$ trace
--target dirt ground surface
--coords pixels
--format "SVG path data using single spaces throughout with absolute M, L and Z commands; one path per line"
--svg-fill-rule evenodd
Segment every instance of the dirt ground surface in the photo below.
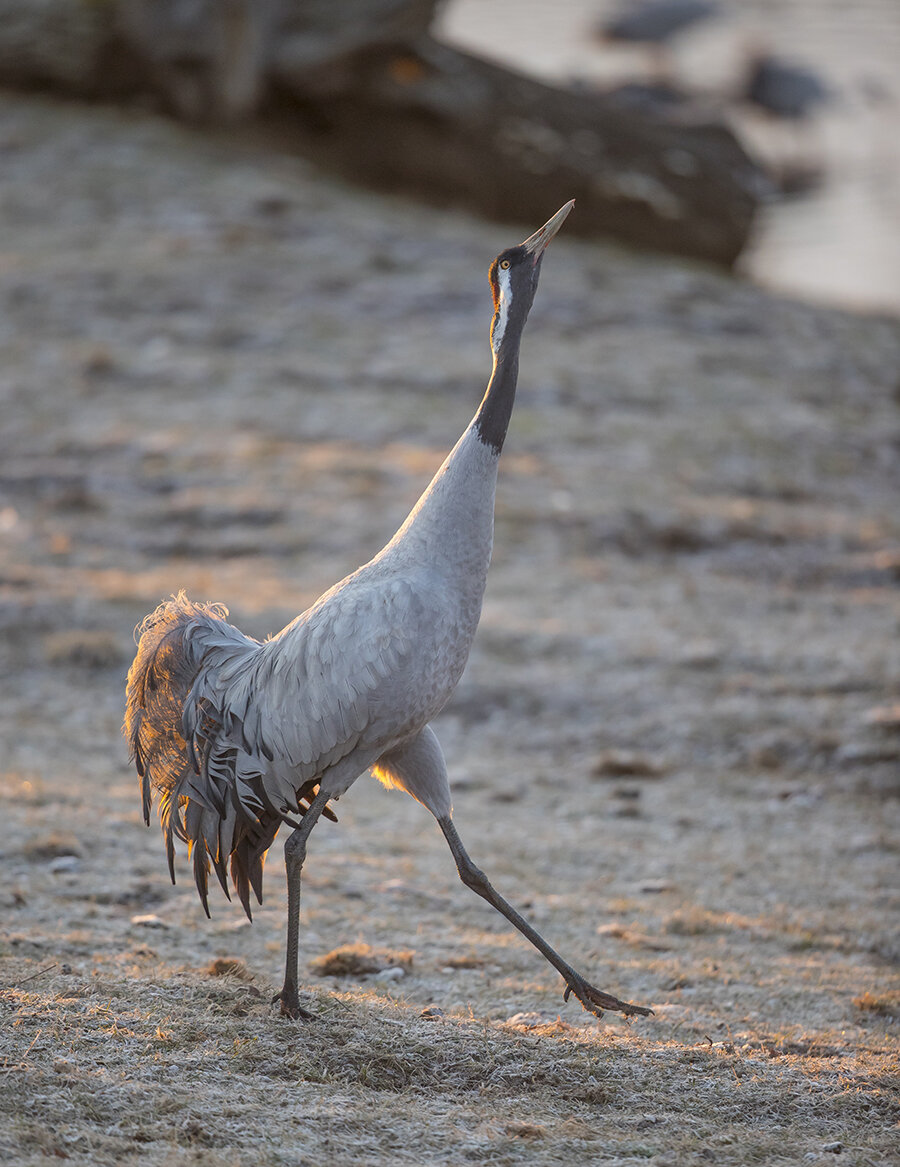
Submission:
M 703 269 L 559 236 L 549 251 L 524 347 L 519 395 L 500 474 L 495 551 L 484 614 L 468 671 L 436 728 L 449 762 L 459 834 L 493 880 L 597 986 L 655 1008 L 651 1019 L 594 1018 L 562 999 L 560 978 L 504 920 L 460 884 L 442 836 L 424 808 L 364 775 L 311 837 L 303 909 L 303 998 L 318 1020 L 287 1023 L 269 1003 L 281 980 L 286 902 L 279 839 L 269 857 L 265 903 L 250 923 L 217 893 L 207 922 L 182 855 L 172 888 L 158 828 L 145 829 L 120 727 L 133 625 L 176 588 L 229 605 L 233 621 L 258 637 L 273 632 L 387 541 L 471 416 L 489 371 L 487 268 L 492 256 L 539 225 L 514 231 L 352 190 L 259 142 L 210 139 L 142 114 L 7 97 L 0 100 L 0 992 L 0 1159 L 18 1164 L 509 1164 L 896 1163 L 898 1143 L 900 632 L 900 324 L 792 304 Z M 341 945 L 370 945 L 340 962 L 319 959 Z

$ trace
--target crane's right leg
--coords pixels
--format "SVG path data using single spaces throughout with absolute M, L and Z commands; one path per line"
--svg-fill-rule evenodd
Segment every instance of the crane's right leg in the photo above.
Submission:
M 437 819 L 451 849 L 461 880 L 509 920 L 561 974 L 566 982 L 564 1000 L 568 1000 L 570 993 L 574 993 L 586 1011 L 602 1016 L 603 1010 L 617 1011 L 629 1016 L 649 1015 L 654 1011 L 649 1008 L 622 1001 L 613 995 L 597 989 L 563 959 L 529 923 L 495 890 L 483 872 L 473 863 L 462 843 L 451 818 L 448 814 Z
M 300 1005 L 298 991 L 299 948 L 299 919 L 301 888 L 301 873 L 306 854 L 306 845 L 309 834 L 328 802 L 328 794 L 320 788 L 298 826 L 288 838 L 284 847 L 288 897 L 288 920 L 285 977 L 282 989 L 272 1000 L 280 1002 L 280 1015 L 295 1019 L 311 1020 L 314 1016 Z

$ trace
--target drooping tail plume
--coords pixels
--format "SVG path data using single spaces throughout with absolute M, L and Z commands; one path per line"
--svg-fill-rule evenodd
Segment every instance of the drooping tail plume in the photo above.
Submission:
M 207 916 L 210 863 L 227 897 L 226 862 L 230 859 L 231 880 L 249 917 L 251 888 L 261 903 L 264 858 L 285 816 L 270 803 L 262 778 L 265 760 L 254 757 L 242 735 L 240 722 L 228 703 L 228 679 L 258 653 L 262 645 L 229 624 L 223 605 L 194 603 L 181 591 L 150 614 L 136 630 L 137 653 L 128 675 L 124 729 L 141 782 L 143 814 L 148 825 L 155 792 L 173 883 L 176 837 L 187 844 L 193 864 L 194 878 Z M 319 787 L 307 782 L 297 791 L 296 810 L 301 815 Z

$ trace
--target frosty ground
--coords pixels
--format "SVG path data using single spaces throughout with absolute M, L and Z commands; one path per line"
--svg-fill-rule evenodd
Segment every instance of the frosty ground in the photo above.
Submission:
M 519 397 L 501 470 L 494 560 L 480 633 L 464 680 L 436 726 L 449 762 L 459 833 L 495 883 L 596 985 L 656 1009 L 649 1020 L 594 1019 L 561 998 L 561 979 L 504 921 L 460 884 L 440 832 L 421 806 L 364 776 L 311 836 L 303 903 L 304 998 L 318 1020 L 286 1023 L 269 1004 L 281 976 L 285 903 L 279 841 L 268 859 L 266 899 L 250 924 L 220 896 L 205 920 L 183 856 L 172 888 L 157 827 L 146 830 L 119 728 L 133 625 L 162 598 L 183 585 L 194 598 L 224 601 L 245 631 L 269 635 L 391 536 L 474 410 L 489 371 L 487 264 L 539 224 L 502 227 L 353 190 L 259 142 L 204 137 L 148 115 L 6 97 L 0 103 L 0 844 L 0 1156 L 17 1163 L 165 1164 L 600 1163 L 891 1163 L 897 1141 L 898 863 L 900 325 L 791 303 L 699 268 L 561 236 L 550 247 L 524 347 Z M 342 945 L 359 946 L 342 966 L 319 959 Z

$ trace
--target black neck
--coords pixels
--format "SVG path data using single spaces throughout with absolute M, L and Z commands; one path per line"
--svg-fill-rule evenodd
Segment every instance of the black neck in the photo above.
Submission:
M 503 346 L 496 357 L 491 378 L 475 418 L 475 427 L 480 439 L 499 455 L 504 443 L 514 403 L 518 373 L 519 352 L 517 343 L 510 352 L 504 352 Z

